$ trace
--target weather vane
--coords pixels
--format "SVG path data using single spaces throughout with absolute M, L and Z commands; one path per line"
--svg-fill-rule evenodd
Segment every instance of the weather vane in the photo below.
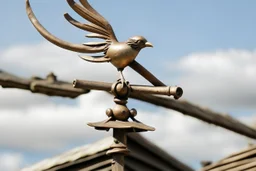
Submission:
M 80 5 L 72 0 L 67 0 L 70 7 L 78 14 L 89 22 L 85 24 L 77 21 L 68 14 L 64 14 L 65 19 L 70 23 L 78 28 L 91 33 L 85 36 L 89 38 L 94 38 L 103 39 L 103 42 L 89 42 L 82 44 L 75 44 L 64 41 L 56 37 L 47 31 L 39 22 L 36 18 L 30 6 L 29 0 L 26 0 L 26 9 L 28 17 L 34 26 L 42 36 L 52 43 L 62 48 L 73 51 L 83 53 L 102 53 L 102 56 L 93 56 L 89 55 L 85 56 L 79 56 L 83 59 L 90 62 L 109 62 L 116 67 L 121 77 L 113 84 L 109 83 L 80 80 L 75 80 L 73 84 L 75 88 L 102 90 L 111 92 L 116 97 L 114 98 L 115 106 L 111 109 L 107 109 L 106 113 L 109 118 L 101 122 L 91 123 L 87 124 L 99 130 L 108 130 L 112 128 L 114 140 L 112 147 L 113 148 L 106 153 L 113 156 L 112 170 L 116 171 L 120 171 L 124 170 L 124 155 L 128 154 L 129 151 L 126 145 L 126 133 L 133 132 L 150 131 L 154 131 L 155 129 L 142 123 L 135 119 L 137 111 L 134 109 L 129 110 L 126 105 L 129 96 L 131 92 L 138 93 L 146 93 L 172 96 L 176 99 L 180 98 L 183 92 L 181 88 L 179 87 L 166 86 L 153 75 L 137 62 L 135 60 L 140 50 L 146 47 L 152 47 L 154 46 L 142 36 L 135 36 L 130 38 L 124 42 L 119 42 L 116 37 L 112 27 L 106 19 L 102 16 L 89 4 L 87 0 L 80 0 Z M 154 85 L 155 86 L 148 86 L 132 85 L 127 81 L 125 79 L 122 73 L 123 69 L 128 66 L 131 67 Z

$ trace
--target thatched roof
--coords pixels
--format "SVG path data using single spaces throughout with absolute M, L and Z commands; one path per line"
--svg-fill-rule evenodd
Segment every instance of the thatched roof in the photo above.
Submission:
M 239 152 L 233 154 L 215 163 L 209 165 L 203 168 L 202 171 L 256 171 L 256 145 L 252 145 L 246 149 Z
M 112 161 L 111 156 L 106 155 L 107 150 L 109 150 L 113 142 L 113 137 L 109 137 L 95 143 L 76 148 L 69 151 L 53 158 L 47 159 L 32 166 L 24 169 L 21 171 L 45 171 L 66 170 L 70 171 L 85 170 L 98 170 L 111 171 L 111 163 Z M 194 171 L 192 169 L 164 151 L 144 138 L 138 134 L 133 133 L 128 135 L 127 141 L 128 149 L 131 151 L 129 155 L 125 157 L 125 170 L 130 171 L 130 170 L 137 171 L 147 170 L 148 171 L 161 171 L 165 170 L 180 171 Z

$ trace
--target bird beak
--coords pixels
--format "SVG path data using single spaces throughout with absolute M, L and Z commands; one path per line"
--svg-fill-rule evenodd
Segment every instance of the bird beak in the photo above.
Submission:
M 153 46 L 150 42 L 146 42 L 145 45 L 145 47 L 153 47 Z

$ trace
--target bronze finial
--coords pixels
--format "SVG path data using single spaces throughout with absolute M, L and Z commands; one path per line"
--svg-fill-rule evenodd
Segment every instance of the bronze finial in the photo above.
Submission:
M 54 36 L 45 29 L 39 22 L 36 18 L 30 6 L 29 0 L 26 0 L 26 8 L 29 19 L 42 36 L 46 38 L 47 40 L 60 47 L 70 50 L 78 52 L 87 53 L 96 53 L 101 52 L 104 54 L 101 56 L 79 56 L 83 59 L 90 62 L 109 62 L 113 64 L 117 68 L 120 73 L 120 77 L 124 85 L 125 80 L 122 74 L 123 69 L 131 63 L 137 56 L 139 52 L 142 48 L 149 47 L 154 47 L 144 37 L 140 36 L 135 36 L 130 38 L 125 42 L 118 42 L 118 41 L 112 28 L 108 21 L 103 17 L 94 9 L 90 5 L 87 0 L 80 0 L 81 5 L 77 3 L 72 0 L 67 0 L 68 3 L 73 10 L 78 14 L 89 22 L 88 24 L 84 24 L 77 21 L 71 17 L 68 13 L 63 14 L 67 21 L 78 28 L 92 33 L 87 35 L 88 38 L 95 38 L 104 39 L 104 42 L 90 42 L 82 44 L 73 44 L 62 40 Z

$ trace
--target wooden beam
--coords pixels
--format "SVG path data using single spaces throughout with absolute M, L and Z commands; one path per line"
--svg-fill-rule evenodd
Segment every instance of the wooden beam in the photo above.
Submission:
M 89 91 L 90 90 L 78 89 L 73 88 L 72 84 L 68 82 L 60 81 L 58 81 L 56 76 L 52 73 L 48 74 L 46 78 L 44 79 L 37 77 L 33 77 L 30 79 L 26 79 L 15 76 L 6 72 L 0 70 L 0 85 L 4 88 L 16 88 L 20 89 L 29 90 L 33 93 L 37 93 L 44 94 L 50 96 L 59 96 L 64 97 L 75 98 L 82 94 L 88 93 Z
M 202 108 L 187 101 L 181 100 L 175 100 L 168 98 L 151 95 L 144 94 L 140 93 L 131 93 L 131 98 L 143 101 L 151 104 L 163 107 L 180 112 L 184 114 L 198 119 L 211 124 L 225 128 L 229 130 L 251 138 L 256 140 L 256 130 L 231 117 L 230 115 L 225 115 L 208 109 Z M 39 78 L 35 79 L 23 79 L 0 70 L 0 85 L 5 88 L 18 88 L 30 90 L 32 92 L 40 93 L 42 94 L 51 95 L 74 98 L 82 94 L 88 93 L 88 91 L 81 89 L 76 89 L 72 88 L 72 84 L 67 82 L 60 81 L 54 80 L 56 81 L 50 81 L 53 79 L 48 76 L 48 80 Z

